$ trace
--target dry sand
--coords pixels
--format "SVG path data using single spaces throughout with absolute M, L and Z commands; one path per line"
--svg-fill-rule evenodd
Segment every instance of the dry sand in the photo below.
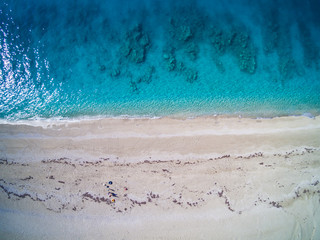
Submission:
M 320 118 L 288 117 L 261 120 L 219 117 L 189 119 L 105 119 L 68 122 L 60 121 L 52 122 L 40 121 L 0 124 L 0 239 L 320 239 Z M 111 180 L 116 197 L 109 197 L 105 183 Z

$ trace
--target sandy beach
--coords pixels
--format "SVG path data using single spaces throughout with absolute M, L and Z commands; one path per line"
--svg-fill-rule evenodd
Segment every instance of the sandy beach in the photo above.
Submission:
M 188 119 L 165 118 L 157 119 L 109 119 L 70 121 L 1 122 L 0 129 L 0 239 L 320 239 L 320 118 L 294 117 L 284 117 L 269 119 L 230 118 L 217 116 Z

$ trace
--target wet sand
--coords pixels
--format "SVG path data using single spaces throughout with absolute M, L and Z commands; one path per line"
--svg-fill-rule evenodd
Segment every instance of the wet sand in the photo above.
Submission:
M 320 126 L 320 118 L 288 117 L 269 119 L 252 119 L 212 117 L 191 119 L 105 119 L 68 122 L 58 121 L 54 122 L 36 121 L 32 122 L 4 123 L 0 124 L 0 145 L 1 149 L 0 174 L 0 239 L 145 239 L 320 239 Z M 116 195 L 109 196 L 110 191 Z

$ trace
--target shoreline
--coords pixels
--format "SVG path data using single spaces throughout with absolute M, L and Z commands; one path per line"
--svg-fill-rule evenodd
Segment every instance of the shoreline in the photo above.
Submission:
M 76 117 L 72 118 L 66 117 L 58 117 L 46 118 L 38 117 L 27 119 L 9 120 L 11 119 L 0 119 L 0 125 L 19 125 L 42 126 L 56 124 L 74 123 L 83 122 L 93 121 L 110 120 L 148 120 L 163 119 L 180 120 L 205 119 L 240 119 L 263 120 L 277 119 L 298 118 L 304 118 L 315 119 L 320 117 L 320 115 L 314 115 L 308 112 L 306 113 L 300 114 L 264 117 L 258 116 L 247 116 L 240 114 L 214 114 L 190 116 L 173 115 L 159 116 L 147 116 L 131 115 L 109 116 L 100 115 L 94 116 L 85 115 L 81 117 Z

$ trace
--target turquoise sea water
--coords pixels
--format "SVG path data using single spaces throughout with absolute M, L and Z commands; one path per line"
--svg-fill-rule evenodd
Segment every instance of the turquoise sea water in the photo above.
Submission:
M 91 0 L 3 0 L 0 4 L 0 55 L 0 118 L 14 120 L 18 119 L 64 117 L 69 118 L 89 116 L 162 116 L 173 115 L 190 117 L 194 116 L 220 114 L 259 117 L 269 117 L 310 113 L 319 116 L 320 107 L 320 4 L 318 0 L 292 1 L 270 0 L 259 1 L 243 0 L 200 1 L 114 0 L 105 1 Z

